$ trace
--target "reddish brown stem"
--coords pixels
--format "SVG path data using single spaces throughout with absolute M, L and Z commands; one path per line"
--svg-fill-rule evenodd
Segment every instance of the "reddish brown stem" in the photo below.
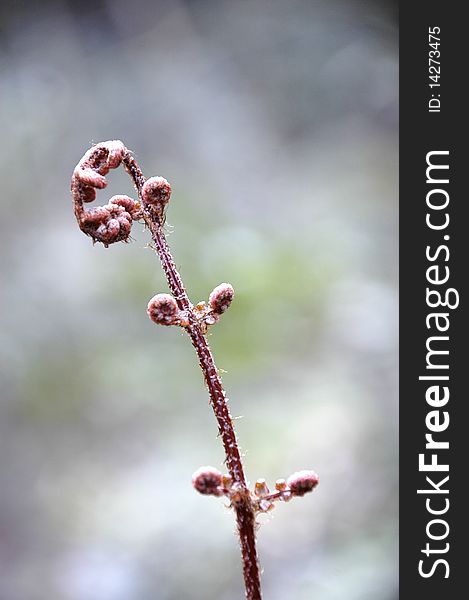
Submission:
M 131 177 L 137 190 L 143 210 L 143 218 L 152 236 L 153 241 L 167 279 L 168 285 L 180 309 L 186 311 L 189 323 L 185 328 L 196 351 L 209 392 L 211 403 L 218 425 L 226 456 L 226 465 L 234 483 L 238 485 L 237 499 L 233 503 L 236 514 L 243 564 L 243 570 L 247 600 L 261 600 L 260 573 L 256 547 L 255 526 L 255 513 L 250 493 L 247 487 L 243 467 L 226 395 L 207 340 L 193 311 L 192 306 L 174 262 L 161 223 L 152 211 L 146 208 L 142 200 L 142 189 L 145 179 L 133 156 L 127 151 L 123 157 L 123 164 Z

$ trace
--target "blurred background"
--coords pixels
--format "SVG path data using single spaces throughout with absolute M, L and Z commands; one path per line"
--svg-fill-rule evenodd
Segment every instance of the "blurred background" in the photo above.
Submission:
M 174 188 L 165 228 L 192 301 L 203 300 L 222 281 L 232 282 L 237 294 L 231 309 L 211 331 L 210 341 L 228 393 L 240 441 L 250 482 L 264 476 L 269 484 L 302 468 L 316 469 L 322 480 L 315 493 L 281 506 L 260 521 L 259 542 L 265 600 L 389 600 L 397 598 L 397 11 L 393 2 L 324 0 L 182 1 L 25 2 L 5 0 L 0 9 L 1 204 L 0 239 L 1 284 L 0 525 L 0 600 L 237 600 L 244 594 L 233 516 L 221 499 L 200 496 L 191 487 L 191 473 L 206 463 L 223 469 L 222 447 L 192 346 L 181 330 L 153 326 L 145 312 L 149 297 L 168 288 L 142 225 L 134 225 L 131 245 L 94 246 L 75 224 L 69 192 L 71 171 L 91 143 L 118 138 L 133 150 L 146 176 L 163 175 Z M 129 180 L 121 169 L 110 173 L 108 189 L 97 196 L 100 205 L 115 193 L 134 194 Z

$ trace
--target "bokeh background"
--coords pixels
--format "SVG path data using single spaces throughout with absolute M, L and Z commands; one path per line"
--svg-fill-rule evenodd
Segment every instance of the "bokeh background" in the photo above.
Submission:
M 199 496 L 191 487 L 191 473 L 204 463 L 222 468 L 223 452 L 192 347 L 181 330 L 154 327 L 144 312 L 149 297 L 168 288 L 141 225 L 133 226 L 134 243 L 95 248 L 74 223 L 68 184 L 74 166 L 91 143 L 119 137 L 133 150 L 146 175 L 163 175 L 174 185 L 166 231 L 193 302 L 206 298 L 215 285 L 228 280 L 236 289 L 236 300 L 209 337 L 227 388 L 241 444 L 250 481 L 263 476 L 270 483 L 301 468 L 314 468 L 322 480 L 314 494 L 277 507 L 259 529 L 265 600 L 390 600 L 397 597 L 397 36 L 395 6 L 392 2 L 341 0 L 169 1 L 25 2 L 6 0 L 0 8 L 1 205 L 0 236 L 1 289 L 0 522 L 0 600 L 235 600 L 244 596 L 233 516 L 220 499 Z M 114 193 L 134 194 L 125 173 L 113 171 L 108 189 L 98 195 L 102 205 Z

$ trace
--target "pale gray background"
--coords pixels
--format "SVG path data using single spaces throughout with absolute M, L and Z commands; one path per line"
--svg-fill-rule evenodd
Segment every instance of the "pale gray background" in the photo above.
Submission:
M 102 2 L 2 2 L 0 16 L 1 196 L 0 245 L 1 278 L 0 533 L 0 600 L 236 600 L 244 595 L 233 518 L 220 499 L 200 497 L 190 486 L 191 473 L 203 463 L 222 467 L 222 449 L 192 348 L 180 330 L 154 327 L 144 312 L 152 294 L 167 291 L 159 263 L 145 244 L 149 239 L 137 224 L 132 245 L 96 246 L 78 231 L 71 209 L 69 181 L 74 165 L 92 142 L 120 137 L 134 151 L 146 175 L 163 175 L 174 185 L 168 218 L 169 240 L 193 301 L 204 299 L 221 280 L 233 283 L 237 299 L 210 337 L 235 414 L 244 416 L 236 423 L 250 481 L 265 476 L 269 483 L 300 468 L 314 468 L 322 478 L 314 494 L 277 507 L 258 532 L 266 600 L 391 600 L 397 597 L 397 37 L 395 7 L 390 3 L 363 1 L 108 1 Z M 125 174 L 112 172 L 108 191 L 99 194 L 101 205 L 114 193 L 133 193 Z

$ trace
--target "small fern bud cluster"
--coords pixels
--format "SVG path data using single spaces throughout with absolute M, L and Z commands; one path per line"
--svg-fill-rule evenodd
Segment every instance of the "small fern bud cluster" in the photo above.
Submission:
M 203 331 L 205 332 L 208 326 L 212 325 L 218 322 L 221 316 L 229 307 L 234 297 L 234 290 L 230 283 L 221 283 L 212 291 L 209 297 L 208 306 L 205 301 L 199 302 L 194 308 L 194 312 L 199 323 L 202 327 Z
M 210 295 L 208 305 L 203 301 L 192 307 L 193 316 L 201 328 L 203 333 L 206 333 L 208 325 L 212 325 L 218 321 L 221 314 L 228 309 L 234 296 L 234 291 L 232 286 L 227 283 L 222 283 L 213 290 Z M 187 312 L 180 310 L 175 299 L 170 294 L 156 294 L 149 302 L 147 308 L 147 313 L 149 317 L 154 323 L 165 326 L 176 325 L 187 327 L 189 323 Z
M 313 490 L 319 483 L 319 476 L 313 470 L 302 470 L 293 474 L 287 479 L 278 479 L 275 484 L 275 492 L 270 492 L 265 479 L 258 479 L 254 486 L 254 492 L 250 494 L 251 503 L 255 512 L 270 512 L 274 507 L 274 501 L 288 502 L 295 496 L 300 497 Z M 203 495 L 226 496 L 230 499 L 232 505 L 241 500 L 239 485 L 228 475 L 224 475 L 214 467 L 205 466 L 198 469 L 192 476 L 192 482 L 195 489 Z
M 300 497 L 313 490 L 319 484 L 319 477 L 313 470 L 302 470 L 291 475 L 287 480 L 283 479 L 278 479 L 275 484 L 275 492 L 271 492 L 267 486 L 265 479 L 258 479 L 255 485 L 254 494 L 256 498 L 255 503 L 255 509 L 259 512 L 267 512 L 273 509 L 275 501 L 281 501 L 286 502 L 290 501 L 292 497 L 296 496 Z
M 82 158 L 74 170 L 71 185 L 75 213 L 80 229 L 92 238 L 94 242 L 102 242 L 106 248 L 113 243 L 121 241 L 128 241 L 133 220 L 138 220 L 142 216 L 139 203 L 127 196 L 121 195 L 112 197 L 106 205 L 88 210 L 84 208 L 84 204 L 94 201 L 96 197 L 96 189 L 104 189 L 107 185 L 106 176 L 110 170 L 118 167 L 127 151 L 121 141 L 113 140 L 95 145 Z
M 121 195 L 122 196 L 113 196 L 109 201 L 107 205 L 88 210 L 83 215 L 81 227 L 83 231 L 92 237 L 94 242 L 101 242 L 106 247 L 113 243 L 121 241 L 127 241 L 130 235 L 132 225 L 132 221 L 140 217 L 140 209 L 138 203 L 129 197 Z

